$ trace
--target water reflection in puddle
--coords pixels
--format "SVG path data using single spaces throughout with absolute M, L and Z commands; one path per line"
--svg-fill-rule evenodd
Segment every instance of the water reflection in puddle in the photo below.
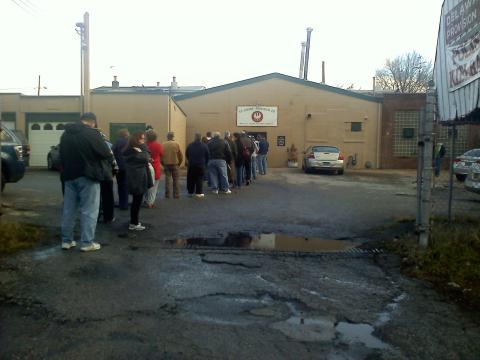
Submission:
M 213 238 L 198 237 L 185 239 L 167 240 L 167 244 L 178 248 L 193 247 L 225 247 L 258 250 L 295 251 L 299 251 L 312 252 L 316 251 L 325 252 L 335 252 L 344 251 L 355 248 L 358 244 L 349 241 L 341 240 L 331 240 L 316 238 L 270 233 L 265 233 L 256 235 L 252 235 L 248 233 L 230 233 L 224 238 Z
M 343 322 L 339 322 L 336 327 L 336 331 L 340 334 L 340 337 L 343 342 L 350 343 L 360 343 L 365 345 L 366 347 L 374 349 L 386 349 L 391 347 L 373 335 L 374 327 L 368 324 L 358 324 Z

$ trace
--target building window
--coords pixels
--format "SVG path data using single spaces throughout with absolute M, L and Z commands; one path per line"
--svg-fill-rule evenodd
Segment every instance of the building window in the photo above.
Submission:
M 41 130 L 41 128 L 39 124 L 34 124 L 31 126 L 31 130 Z
M 393 156 L 406 157 L 416 156 L 418 144 L 414 134 L 418 131 L 420 118 L 420 111 L 414 110 L 416 111 L 396 111 L 394 115 L 394 129 Z
M 49 123 L 48 123 L 44 125 L 43 130 L 53 130 L 53 126 Z
M 455 156 L 463 155 L 468 149 L 468 125 L 462 125 L 460 126 L 456 126 L 455 152 Z M 450 149 L 452 137 L 451 128 L 447 126 L 438 125 L 437 129 L 437 133 L 436 142 L 445 144 L 446 150 L 446 156 L 450 156 Z
M 65 128 L 64 124 L 60 124 L 56 125 L 56 130 L 64 130 Z
M 415 134 L 415 128 L 403 128 L 403 138 L 406 139 L 410 139 L 414 138 Z
M 351 125 L 351 132 L 361 132 L 362 130 L 362 123 L 360 122 L 352 122 Z

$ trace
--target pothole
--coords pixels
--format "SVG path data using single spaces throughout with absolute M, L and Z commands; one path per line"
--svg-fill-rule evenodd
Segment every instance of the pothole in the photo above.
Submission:
M 356 248 L 359 244 L 351 241 L 343 240 L 334 240 L 303 236 L 296 236 L 274 233 L 269 233 L 253 234 L 246 232 L 232 232 L 224 237 L 196 237 L 181 239 L 166 240 L 165 243 L 170 246 L 176 248 L 231 248 L 240 249 L 294 252 L 345 252 Z

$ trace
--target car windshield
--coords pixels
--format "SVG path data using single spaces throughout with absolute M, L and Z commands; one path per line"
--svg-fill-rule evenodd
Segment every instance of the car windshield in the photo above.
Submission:
M 14 140 L 13 138 L 6 130 L 2 129 L 0 131 L 0 141 L 3 142 L 10 143 L 14 142 Z
M 12 131 L 23 144 L 27 144 L 28 143 L 25 136 L 24 135 L 22 131 L 18 130 L 12 130 Z
M 314 146 L 316 147 L 312 147 L 312 152 L 320 152 L 327 153 L 325 152 L 334 153 L 339 153 L 339 149 L 335 147 L 327 146 Z

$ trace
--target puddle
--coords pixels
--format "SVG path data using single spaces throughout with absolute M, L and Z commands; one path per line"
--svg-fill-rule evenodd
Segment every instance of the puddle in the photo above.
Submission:
M 369 348 L 376 349 L 387 349 L 391 347 L 382 341 L 378 338 L 373 335 L 374 327 L 368 324 L 358 324 L 343 322 L 339 322 L 336 327 L 336 331 L 340 334 L 340 339 L 344 342 L 353 344 L 354 343 L 360 343 L 364 345 Z
M 272 325 L 272 328 L 278 330 L 287 336 L 298 341 L 319 342 L 327 342 L 332 340 L 335 336 L 335 328 L 333 319 L 328 317 L 303 318 L 299 316 L 293 316 L 286 320 L 287 321 L 278 322 Z
M 318 238 L 269 233 L 254 235 L 248 233 L 240 232 L 238 233 L 229 233 L 225 238 L 219 237 L 205 238 L 207 237 L 197 237 L 185 239 L 167 240 L 166 244 L 170 245 L 177 248 L 202 247 L 221 247 L 236 248 L 256 250 L 270 250 L 292 252 L 292 251 L 313 252 L 338 252 L 347 251 L 356 247 L 358 244 L 349 241 L 341 240 L 330 240 Z

